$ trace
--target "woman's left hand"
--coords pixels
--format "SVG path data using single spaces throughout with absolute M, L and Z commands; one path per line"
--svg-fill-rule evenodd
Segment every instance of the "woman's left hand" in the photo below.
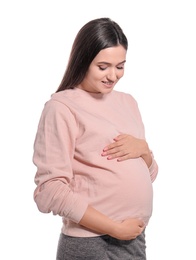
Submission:
M 107 160 L 116 159 L 117 157 L 117 161 L 124 161 L 124 160 L 136 158 L 145 156 L 149 154 L 149 150 L 148 145 L 146 141 L 142 139 L 136 138 L 131 135 L 125 134 L 121 134 L 114 138 L 114 142 L 110 144 L 103 149 L 102 156 L 107 156 Z

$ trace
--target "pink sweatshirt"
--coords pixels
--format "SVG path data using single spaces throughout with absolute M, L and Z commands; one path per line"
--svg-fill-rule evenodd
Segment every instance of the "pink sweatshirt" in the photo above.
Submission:
M 144 127 L 136 101 L 131 95 L 113 90 L 110 94 L 90 93 L 77 88 L 63 91 L 53 94 L 50 100 L 46 103 L 41 116 L 35 141 L 33 161 L 37 168 L 35 179 L 37 187 L 34 193 L 34 198 L 39 210 L 45 213 L 53 212 L 54 215 L 59 214 L 63 219 L 63 223 L 62 232 L 67 235 L 84 237 L 100 235 L 78 224 L 87 209 L 88 204 L 109 217 L 114 220 L 122 220 L 132 217 L 137 217 L 143 219 L 147 225 L 152 213 L 153 195 L 152 183 L 155 179 L 158 171 L 158 167 L 154 159 L 149 169 L 142 158 L 130 159 L 118 163 L 115 159 L 109 160 L 101 155 L 104 147 L 113 142 L 113 138 L 123 133 L 132 135 L 138 138 L 145 139 Z

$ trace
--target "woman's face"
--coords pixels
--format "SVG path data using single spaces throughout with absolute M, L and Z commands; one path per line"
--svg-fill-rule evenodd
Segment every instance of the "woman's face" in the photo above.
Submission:
M 91 63 L 84 79 L 82 82 L 78 87 L 82 89 L 89 92 L 106 94 L 112 91 L 115 85 L 118 81 L 124 74 L 124 67 L 126 60 L 126 51 L 123 46 L 119 45 L 119 46 L 112 47 L 101 50 L 94 59 Z

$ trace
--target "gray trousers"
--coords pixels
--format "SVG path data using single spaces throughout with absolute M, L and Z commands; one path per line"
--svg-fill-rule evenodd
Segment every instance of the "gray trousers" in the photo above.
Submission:
M 61 234 L 59 239 L 57 251 L 57 255 L 56 260 L 146 260 L 146 253 L 145 236 L 144 232 L 134 240 L 119 240 L 106 235 L 95 237 L 72 237 Z

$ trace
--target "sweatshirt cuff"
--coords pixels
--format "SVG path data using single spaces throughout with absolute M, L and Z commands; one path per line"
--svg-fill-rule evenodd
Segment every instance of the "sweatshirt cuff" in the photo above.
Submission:
M 149 168 L 150 175 L 152 183 L 153 181 L 154 183 L 155 178 L 156 179 L 158 171 L 158 166 L 156 162 L 152 156 L 152 163 L 150 167 Z
M 79 198 L 77 197 L 73 204 L 73 206 L 69 213 L 69 219 L 74 222 L 78 224 L 82 218 L 86 211 L 88 206 L 88 203 L 84 200 L 81 198 Z

